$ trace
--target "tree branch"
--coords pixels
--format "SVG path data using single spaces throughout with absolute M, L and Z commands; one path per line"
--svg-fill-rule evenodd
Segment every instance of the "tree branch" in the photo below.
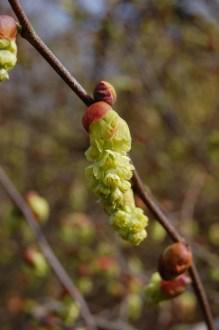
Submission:
M 95 321 L 83 297 L 78 289 L 76 288 L 71 279 L 53 252 L 41 229 L 27 204 L 15 187 L 12 182 L 0 166 L 0 183 L 8 195 L 11 200 L 18 208 L 22 213 L 29 226 L 31 227 L 33 233 L 43 253 L 56 276 L 62 285 L 67 291 L 72 298 L 76 301 L 80 308 L 81 314 L 85 321 L 87 325 L 89 330 L 96 330 Z
M 87 105 L 90 105 L 94 100 L 87 94 L 85 90 L 80 84 L 69 72 L 57 58 L 53 53 L 44 43 L 36 33 L 26 15 L 21 5 L 19 0 L 8 0 L 17 17 L 22 28 L 21 34 L 45 59 L 53 68 L 57 73 L 83 102 Z M 146 206 L 165 229 L 173 241 L 181 241 L 182 237 L 175 228 L 174 228 L 169 220 L 162 211 L 157 203 L 144 189 L 143 184 L 135 170 L 134 179 L 136 189 Z M 198 273 L 194 264 L 190 269 L 190 275 L 193 281 L 193 286 L 204 315 L 205 321 L 209 330 L 214 330 L 213 318 L 206 294 Z
M 176 242 L 184 240 L 181 236 L 173 226 L 161 209 L 158 204 L 155 200 L 149 193 L 145 191 L 143 184 L 137 172 L 135 170 L 134 177 L 134 183 L 135 189 L 139 196 L 154 216 L 164 228 L 168 234 L 171 239 Z M 190 275 L 192 280 L 193 287 L 203 312 L 205 319 L 207 325 L 209 330 L 213 330 L 215 329 L 212 315 L 210 307 L 205 290 L 202 283 L 200 278 L 196 267 L 194 263 L 189 270 Z
M 21 5 L 19 1 L 9 0 L 9 2 L 15 13 L 18 19 L 21 26 L 21 33 L 22 37 L 26 39 L 42 56 L 58 74 L 73 91 L 86 105 L 90 105 L 93 101 L 91 97 L 87 94 L 85 90 L 79 83 L 70 73 L 64 66 L 61 62 L 54 54 L 45 44 L 34 30 Z

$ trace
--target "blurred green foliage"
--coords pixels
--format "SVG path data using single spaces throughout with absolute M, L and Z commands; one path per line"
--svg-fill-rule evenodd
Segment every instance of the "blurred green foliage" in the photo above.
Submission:
M 215 317 L 218 317 L 219 257 L 218 231 L 219 127 L 218 97 L 219 81 L 219 25 L 215 19 L 214 1 L 204 5 L 202 1 L 196 1 L 203 10 L 192 10 L 189 1 L 128 0 L 94 1 L 93 7 L 86 5 L 86 1 L 52 0 L 31 4 L 26 0 L 22 4 L 28 9 L 34 25 L 41 32 L 47 43 L 91 94 L 97 81 L 101 79 L 109 80 L 117 89 L 118 101 L 115 108 L 129 124 L 133 139 L 131 155 L 145 183 L 155 195 L 175 226 L 192 242 L 196 259 Z M 190 291 L 170 302 L 165 303 L 155 308 L 146 307 L 141 298 L 142 288 L 157 268 L 158 257 L 169 240 L 151 217 L 148 229 L 148 237 L 140 247 L 134 248 L 115 237 L 100 206 L 88 188 L 84 173 L 87 162 L 83 154 L 88 146 L 88 137 L 82 128 L 81 121 L 84 106 L 37 53 L 21 37 L 18 42 L 18 64 L 11 74 L 11 80 L 0 85 L 0 141 L 1 163 L 22 193 L 34 190 L 46 199 L 50 206 L 50 216 L 41 225 L 55 251 L 86 298 L 93 313 L 98 314 L 103 312 L 108 320 L 121 319 L 140 329 L 163 330 L 203 320 L 194 296 Z M 78 314 L 77 306 L 70 300 L 50 271 L 38 277 L 24 257 L 24 252 L 28 247 L 38 251 L 31 232 L 1 189 L 0 228 L 1 251 L 0 256 L 0 317 L 2 330 L 23 329 L 28 330 L 51 329 L 51 323 L 61 320 L 67 324 L 75 322 L 75 329 L 85 329 Z M 2 0 L 0 6 L 2 13 L 10 12 L 8 2 Z

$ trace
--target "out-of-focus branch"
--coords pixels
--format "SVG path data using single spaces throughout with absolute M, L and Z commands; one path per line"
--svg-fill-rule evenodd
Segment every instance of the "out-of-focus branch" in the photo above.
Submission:
M 89 330 L 95 330 L 96 328 L 95 321 L 84 299 L 79 290 L 75 286 L 67 273 L 54 253 L 37 222 L 30 209 L 21 195 L 17 190 L 12 182 L 2 168 L 0 166 L 0 184 L 4 189 L 8 195 L 11 200 L 17 207 L 22 213 L 25 219 L 31 228 L 40 247 L 50 266 L 63 287 L 66 289 L 69 294 L 76 302 L 80 308 L 81 314 L 87 325 Z
M 112 322 L 112 321 L 106 319 L 102 317 L 96 317 L 95 319 L 99 327 L 103 329 L 110 330 L 137 330 L 136 328 L 130 325 L 124 321 L 120 320 L 121 319 Z
M 85 90 L 56 57 L 51 50 L 47 47 L 34 30 L 21 5 L 19 0 L 8 0 L 18 19 L 21 26 L 21 34 L 45 59 L 54 69 L 57 73 L 85 104 L 88 105 L 92 103 L 93 99 L 87 94 Z M 152 197 L 152 196 L 145 191 L 143 184 L 136 171 L 134 174 L 134 179 L 136 190 L 150 211 L 165 229 L 173 241 L 181 241 L 182 237 L 175 228 L 174 228 L 169 220 L 162 211 L 157 202 Z M 208 330 L 214 330 L 213 318 L 206 294 L 198 273 L 194 264 L 190 269 L 190 275 L 193 281 L 193 286 L 203 311 Z
M 96 316 L 95 319 L 95 321 L 98 327 L 102 330 L 137 330 L 137 328 L 136 328 L 124 321 L 119 319 L 114 321 L 109 320 L 103 317 Z M 76 329 L 71 325 L 67 325 L 63 322 L 58 320 L 56 320 L 53 322 L 49 321 L 45 318 L 40 318 L 35 317 L 35 318 L 41 325 L 48 326 L 59 327 L 64 330 L 72 330 Z

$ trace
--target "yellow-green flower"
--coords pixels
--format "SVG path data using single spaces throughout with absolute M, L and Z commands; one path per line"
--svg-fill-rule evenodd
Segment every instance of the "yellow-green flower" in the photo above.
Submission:
M 83 122 L 85 127 L 89 132 L 90 142 L 90 146 L 85 154 L 88 161 L 93 163 L 86 168 L 86 174 L 91 188 L 102 202 L 104 209 L 110 216 L 112 226 L 119 234 L 122 238 L 135 245 L 140 244 L 147 235 L 145 230 L 148 220 L 141 209 L 136 207 L 130 181 L 132 177 L 134 168 L 127 154 L 131 148 L 131 137 L 128 125 L 111 107 L 103 102 L 97 102 L 87 109 Z

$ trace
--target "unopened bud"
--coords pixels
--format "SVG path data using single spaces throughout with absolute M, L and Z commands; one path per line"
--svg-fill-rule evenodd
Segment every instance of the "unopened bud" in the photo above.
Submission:
M 17 33 L 17 24 L 14 18 L 10 16 L 4 15 L 0 15 L 0 39 L 2 39 L 15 40 Z
M 190 249 L 185 242 L 178 242 L 176 243 L 172 244 L 166 248 L 160 258 L 158 268 L 159 272 L 161 276 L 164 280 L 168 280 L 173 279 L 179 275 L 182 274 L 188 270 L 192 263 L 192 254 Z
M 30 247 L 26 249 L 25 250 L 23 253 L 23 259 L 27 265 L 31 268 L 32 268 L 36 275 L 41 277 L 46 275 L 48 271 L 48 266 L 46 260 L 41 252 L 40 252 L 36 249 L 32 247 Z
M 117 97 L 117 96 L 116 92 L 114 88 L 109 82 L 101 80 L 96 86 L 94 92 L 94 99 L 97 101 L 103 101 L 107 103 L 112 106 L 116 101 Z
M 191 282 L 190 278 L 184 274 L 183 274 L 172 280 L 166 281 L 167 280 L 162 280 L 159 274 L 160 273 L 154 273 L 151 278 L 149 283 L 145 289 L 145 302 L 148 304 L 157 304 L 163 301 L 167 300 L 172 299 L 181 294 L 187 289 L 188 284 L 192 283 Z
M 160 286 L 162 291 L 166 298 L 166 299 L 170 299 L 175 297 L 181 294 L 185 291 L 187 287 L 191 282 L 190 278 L 187 275 L 183 274 L 172 280 L 167 281 L 165 280 L 161 280 Z
M 39 222 L 44 222 L 48 219 L 49 215 L 49 206 L 47 200 L 34 191 L 31 191 L 27 193 L 26 198 L 27 202 L 33 213 Z

